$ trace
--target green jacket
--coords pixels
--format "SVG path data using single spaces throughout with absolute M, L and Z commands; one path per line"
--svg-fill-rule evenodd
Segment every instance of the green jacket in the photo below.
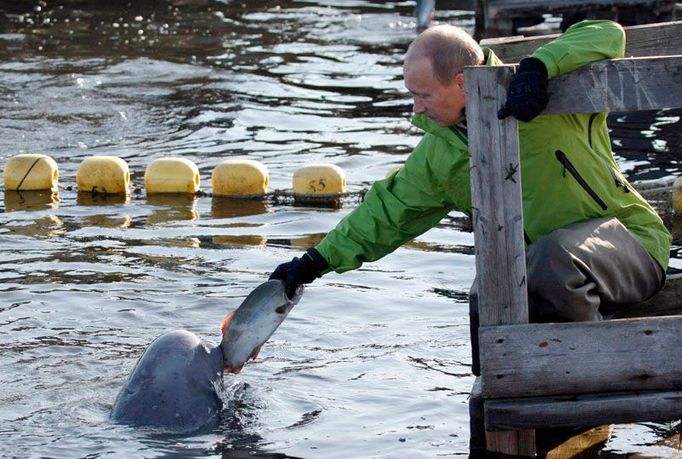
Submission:
M 672 238 L 655 211 L 632 187 L 621 173 L 612 154 L 605 113 L 578 113 L 563 115 L 542 115 L 527 123 L 518 122 L 522 169 L 524 225 L 527 241 L 531 243 L 557 229 L 579 221 L 607 216 L 618 218 L 642 243 L 663 268 L 667 268 Z M 471 197 L 469 167 L 469 154 L 465 129 L 460 126 L 444 129 L 424 115 L 414 115 L 413 124 L 426 132 L 399 172 L 374 184 L 361 205 L 343 219 L 316 247 L 334 271 L 339 273 L 359 267 L 363 262 L 377 260 L 434 226 L 454 208 L 471 216 Z M 532 54 L 546 65 L 550 79 L 599 60 L 624 57 L 625 36 L 622 27 L 612 21 L 581 21 L 557 38 Z M 486 49 L 486 65 L 494 65 L 502 63 L 491 51 Z

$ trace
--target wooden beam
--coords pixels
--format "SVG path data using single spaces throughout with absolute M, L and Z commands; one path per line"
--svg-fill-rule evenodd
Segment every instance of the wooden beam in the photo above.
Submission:
M 668 22 L 625 27 L 626 35 L 626 42 L 625 57 L 661 56 L 678 54 L 682 48 L 682 21 L 672 21 Z M 485 39 L 480 42 L 481 46 L 490 48 L 501 59 L 509 64 L 519 62 L 522 58 L 530 56 L 538 48 L 559 36 L 559 33 L 534 37 L 514 37 Z
M 521 202 L 520 169 L 517 122 L 512 116 L 502 121 L 497 121 L 498 101 L 505 100 L 507 88 L 515 66 L 475 66 L 465 68 L 465 91 L 467 99 L 467 119 L 476 121 L 469 124 L 468 129 L 473 212 L 472 219 L 475 239 L 476 263 L 480 324 L 485 325 L 523 323 L 528 321 L 523 223 Z
M 510 117 L 503 121 L 497 121 L 498 100 L 504 100 L 514 70 L 514 66 L 500 66 L 496 67 L 478 66 L 465 68 L 465 91 L 467 95 L 467 119 L 477 120 L 469 125 L 468 132 L 471 159 L 470 166 L 473 213 L 472 219 L 476 244 L 476 265 L 480 322 L 485 325 L 519 323 L 528 322 L 528 309 L 525 276 L 525 253 L 521 199 L 519 145 L 516 119 Z M 486 450 L 511 455 L 535 456 L 535 437 L 533 430 L 491 433 L 486 433 Z
M 544 428 L 599 425 L 648 421 L 667 421 L 679 419 L 682 411 L 682 391 L 670 391 L 670 392 L 597 394 L 571 397 L 504 400 L 490 400 L 484 402 L 484 413 L 487 429 L 493 431 L 498 430 L 525 429 L 542 426 Z
M 682 359 L 675 358 L 682 346 L 682 316 L 658 318 L 615 320 L 596 322 L 514 325 L 482 327 L 479 332 L 481 353 L 482 395 L 489 398 L 522 397 L 641 390 L 682 390 Z
M 513 17 L 523 15 L 559 12 L 588 11 L 598 9 L 604 9 L 614 7 L 634 7 L 665 8 L 668 10 L 672 10 L 675 4 L 674 0 L 667 0 L 662 1 L 658 0 L 486 0 L 485 14 L 492 19 L 500 17 Z
M 549 103 L 543 114 L 572 113 L 585 112 L 619 112 L 643 110 L 651 110 L 674 107 L 682 107 L 682 56 L 667 56 L 662 57 L 623 59 L 601 61 L 582 68 L 563 76 L 551 79 L 548 87 Z

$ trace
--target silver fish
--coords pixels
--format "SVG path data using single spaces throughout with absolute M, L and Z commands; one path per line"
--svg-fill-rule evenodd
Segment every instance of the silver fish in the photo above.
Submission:
M 270 280 L 258 286 L 251 292 L 237 309 L 226 318 L 227 323 L 220 346 L 223 353 L 226 370 L 234 373 L 238 373 L 247 360 L 256 357 L 262 345 L 268 340 L 301 298 L 303 291 L 303 286 L 299 287 L 293 299 L 289 299 L 285 292 L 284 284 L 279 280 Z

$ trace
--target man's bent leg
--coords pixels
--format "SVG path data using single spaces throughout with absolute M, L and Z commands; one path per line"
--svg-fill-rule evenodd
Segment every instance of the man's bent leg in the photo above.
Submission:
M 665 279 L 664 271 L 635 237 L 615 218 L 601 218 L 578 223 L 559 229 L 531 244 L 527 251 L 527 270 L 530 322 L 564 321 L 593 321 L 603 319 L 599 309 L 602 304 L 615 305 L 637 303 L 649 298 L 661 288 Z

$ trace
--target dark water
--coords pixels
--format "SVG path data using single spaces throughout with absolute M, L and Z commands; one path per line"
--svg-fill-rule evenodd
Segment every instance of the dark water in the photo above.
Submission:
M 356 204 L 348 201 L 341 209 L 296 206 L 292 203 L 236 202 L 214 198 L 148 199 L 141 192 L 123 200 L 102 201 L 62 188 L 57 196 L 4 193 L 0 225 L 0 455 L 8 457 L 425 457 L 468 456 L 468 396 L 471 386 L 466 295 L 474 274 L 473 238 L 459 214 L 453 212 L 442 224 L 383 260 L 342 276 L 331 274 L 315 284 L 262 351 L 258 360 L 225 382 L 226 409 L 220 423 L 194 435 L 177 436 L 110 424 L 107 417 L 115 396 L 144 348 L 161 332 L 185 327 L 209 342 L 218 340 L 220 319 L 279 264 L 313 244 Z M 311 162 L 331 162 L 346 170 L 350 191 L 361 191 L 403 161 L 420 136 L 409 124 L 410 101 L 401 81 L 401 57 L 415 33 L 412 2 L 326 1 L 210 1 L 74 2 L 0 2 L 0 155 L 4 160 L 22 151 L 50 154 L 59 164 L 62 186 L 73 186 L 79 161 L 94 154 L 111 154 L 127 159 L 138 189 L 147 163 L 162 156 L 181 156 L 198 163 L 204 190 L 210 191 L 210 171 L 225 158 L 252 158 L 267 165 L 273 188 L 287 189 L 296 168 Z M 647 180 L 679 174 L 679 111 L 612 117 L 616 152 L 623 168 L 634 179 Z M 675 448 L 660 444 L 669 433 L 669 425 L 641 424 L 617 428 L 601 453 L 671 456 Z M 436 19 L 473 29 L 473 14 L 465 11 L 439 11 Z

